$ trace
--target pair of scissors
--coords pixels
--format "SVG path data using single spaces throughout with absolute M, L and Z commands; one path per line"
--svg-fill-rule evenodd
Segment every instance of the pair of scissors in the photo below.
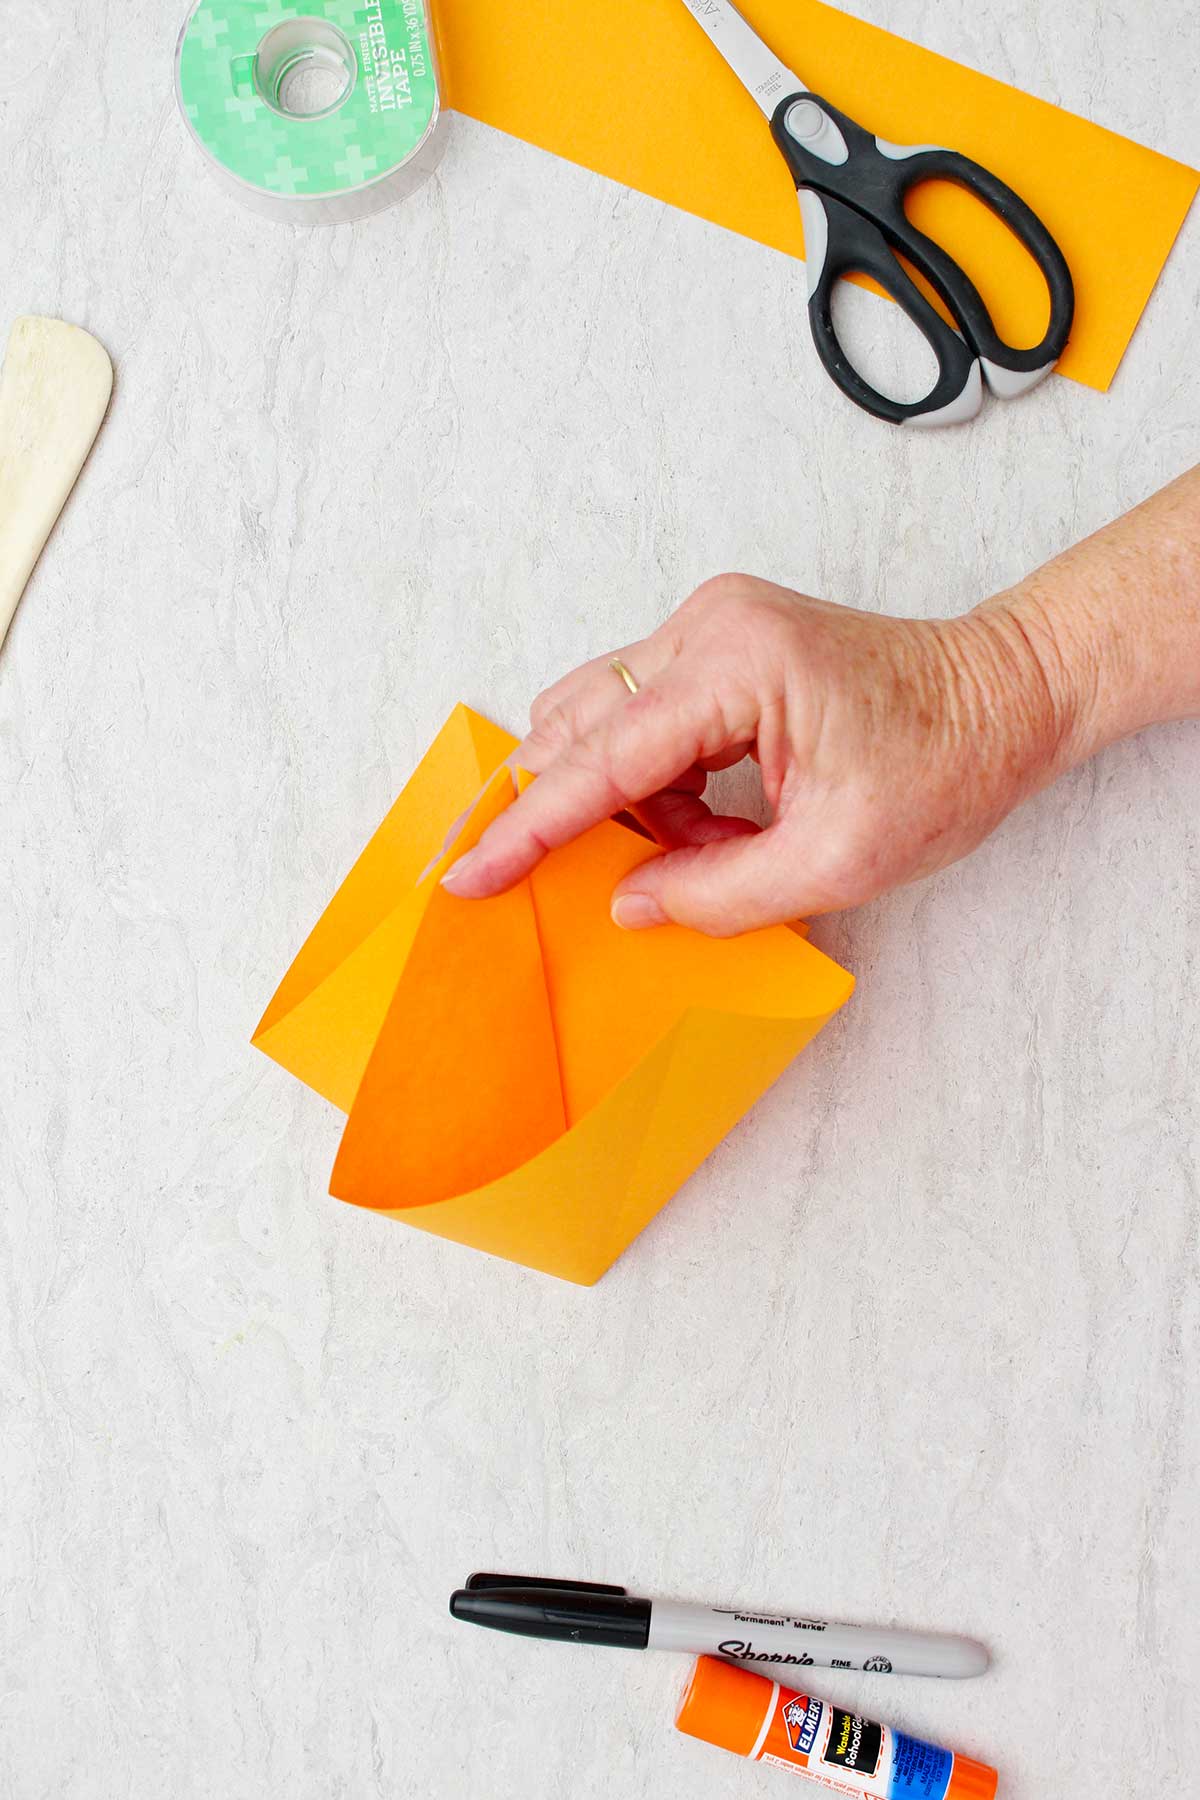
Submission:
M 808 314 L 817 352 L 834 383 L 859 406 L 885 421 L 926 426 L 958 423 L 972 418 L 981 407 L 984 383 L 997 396 L 1010 399 L 1030 389 L 1052 369 L 1067 343 L 1074 311 L 1074 290 L 1069 268 L 1051 233 L 1023 200 L 989 170 L 958 152 L 929 145 L 896 145 L 874 135 L 811 91 L 772 53 L 728 0 L 683 1 L 765 116 L 799 193 L 808 273 Z M 918 183 L 935 178 L 956 182 L 989 208 L 1021 243 L 1042 272 L 1050 297 L 1050 320 L 1042 340 L 1031 349 L 1015 349 L 1000 339 L 984 301 L 970 278 L 940 246 L 913 225 L 904 211 L 905 194 Z M 854 368 L 839 342 L 831 314 L 836 282 L 853 272 L 871 276 L 899 305 L 933 350 L 939 373 L 929 393 L 914 402 L 901 402 L 881 393 Z M 903 268 L 903 256 L 933 288 L 956 322 L 949 326 Z

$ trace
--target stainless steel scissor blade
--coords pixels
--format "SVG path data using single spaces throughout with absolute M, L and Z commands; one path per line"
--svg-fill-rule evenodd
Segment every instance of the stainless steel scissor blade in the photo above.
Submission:
M 682 0 L 732 70 L 753 97 L 766 117 L 771 118 L 780 99 L 786 94 L 803 91 L 805 84 L 771 52 L 729 0 Z

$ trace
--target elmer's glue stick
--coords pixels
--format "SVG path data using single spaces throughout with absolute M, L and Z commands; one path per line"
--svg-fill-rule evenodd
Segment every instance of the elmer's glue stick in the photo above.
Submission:
M 679 1730 L 749 1759 L 786 1769 L 843 1795 L 873 1796 L 880 1800 L 994 1800 L 998 1778 L 996 1770 L 808 1695 L 798 1693 L 746 1668 L 703 1655 L 696 1662 L 676 1720 Z

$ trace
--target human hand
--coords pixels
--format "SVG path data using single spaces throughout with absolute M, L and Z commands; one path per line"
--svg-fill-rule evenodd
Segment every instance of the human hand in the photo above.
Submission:
M 631 696 L 607 655 L 585 665 L 542 694 L 532 709 L 533 728 L 513 760 L 539 777 L 444 877 L 446 888 L 463 897 L 487 897 L 524 878 L 544 854 L 621 810 L 633 811 L 667 852 L 630 873 L 613 895 L 613 917 L 628 929 L 675 921 L 719 937 L 856 904 L 945 866 L 973 849 L 1013 807 L 1055 773 L 1069 723 L 1029 635 L 1000 605 L 948 622 L 899 620 L 825 603 L 747 576 L 723 576 L 700 587 L 657 632 L 619 652 L 640 688 Z M 766 828 L 711 811 L 701 797 L 708 774 L 749 755 L 757 759 L 771 820 Z

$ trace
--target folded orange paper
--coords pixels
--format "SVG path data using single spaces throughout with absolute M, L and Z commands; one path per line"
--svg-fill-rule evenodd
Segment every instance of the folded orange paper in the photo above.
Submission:
M 514 891 L 483 902 L 454 898 L 439 877 L 515 796 L 507 757 L 517 741 L 462 705 L 456 709 L 295 959 L 253 1036 L 255 1045 L 349 1115 L 330 1185 L 333 1195 L 442 1236 L 585 1285 L 593 1284 L 730 1128 L 849 996 L 853 978 L 787 927 L 717 942 L 677 927 L 622 933 L 608 916 L 612 887 L 626 872 L 658 851 L 644 837 L 616 823 L 604 823 L 550 856 Z M 467 806 L 471 812 L 451 847 L 439 852 L 448 823 Z
M 527 0 L 517 11 L 504 0 L 452 0 L 437 13 L 449 104 L 468 115 L 696 215 L 794 255 L 803 254 L 796 191 L 760 112 L 680 0 L 642 0 L 618 10 L 577 0 Z M 972 156 L 1017 190 L 1049 226 L 1071 266 L 1078 300 L 1071 339 L 1058 370 L 1095 389 L 1108 387 L 1200 183 L 1196 171 L 1073 114 L 815 0 L 740 0 L 740 8 L 771 50 L 816 92 L 877 135 L 896 143 L 938 143 Z M 943 243 L 975 280 L 1003 337 L 1019 348 L 1039 341 L 1048 315 L 1044 283 L 1004 228 L 949 184 L 937 181 L 914 191 L 909 208 L 915 223 Z M 804 300 L 798 286 L 794 329 L 803 325 Z

